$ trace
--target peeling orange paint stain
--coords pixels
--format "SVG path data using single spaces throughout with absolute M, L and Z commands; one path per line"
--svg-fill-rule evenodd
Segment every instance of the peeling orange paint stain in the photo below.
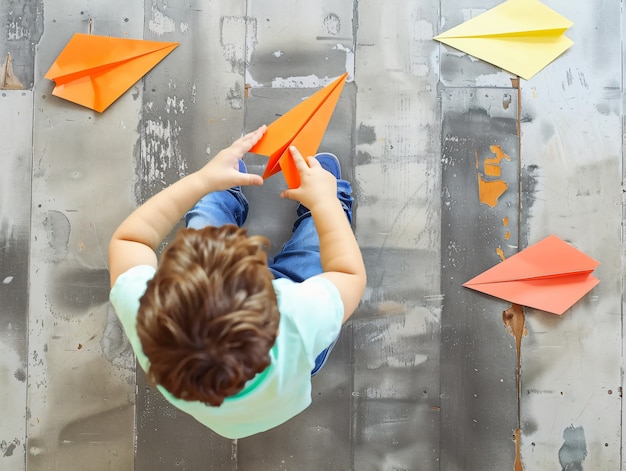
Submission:
M 501 259 L 503 262 L 506 258 L 504 253 L 501 247 L 497 247 L 496 250 L 497 255 L 501 258 Z
M 504 217 L 503 220 L 503 225 L 504 227 L 508 227 L 509 222 L 509 218 L 508 217 Z M 505 233 L 505 240 L 509 240 L 511 235 L 511 232 L 507 230 Z
M 512 304 L 510 308 L 503 312 L 502 316 L 503 321 L 507 328 L 507 332 L 515 337 L 516 342 L 517 356 L 518 386 L 520 385 L 521 383 L 519 374 L 521 369 L 521 341 L 523 336 L 527 335 L 527 331 L 525 325 L 525 317 L 523 307 L 517 304 Z M 518 398 L 520 398 L 519 386 L 518 388 Z
M 523 467 L 521 461 L 520 438 L 520 430 L 519 428 L 515 430 L 514 439 L 516 446 L 515 460 L 514 467 L 514 471 L 523 471 Z
M 508 186 L 506 182 L 499 178 L 501 175 L 501 166 L 502 160 L 512 161 L 508 154 L 505 154 L 500 145 L 491 145 L 490 150 L 494 155 L 494 157 L 485 159 L 483 166 L 484 173 L 478 173 L 478 184 L 479 198 L 480 202 L 486 204 L 491 207 L 495 207 L 498 203 L 499 197 L 505 192 Z M 479 167 L 478 151 L 475 151 L 476 161 L 476 167 Z
M 510 308 L 502 312 L 502 318 L 508 333 L 514 336 L 516 342 L 517 364 L 517 405 L 518 427 L 515 432 L 514 438 L 516 449 L 516 454 L 514 471 L 523 471 L 521 460 L 520 441 L 520 431 L 519 427 L 520 417 L 521 393 L 521 345 L 522 337 L 527 335 L 527 330 L 525 326 L 525 316 L 523 306 L 516 304 L 512 304 Z
M 511 161 L 511 158 L 502 150 L 501 146 L 497 145 L 493 145 L 489 148 L 495 155 L 495 157 L 489 159 L 485 159 L 484 166 L 485 175 L 490 176 L 499 177 L 501 174 L 501 162 L 503 159 Z
M 478 173 L 478 182 L 479 198 L 480 202 L 486 204 L 491 207 L 495 207 L 498 203 L 499 197 L 505 192 L 508 187 L 507 183 L 501 180 L 491 181 L 484 181 L 482 174 Z

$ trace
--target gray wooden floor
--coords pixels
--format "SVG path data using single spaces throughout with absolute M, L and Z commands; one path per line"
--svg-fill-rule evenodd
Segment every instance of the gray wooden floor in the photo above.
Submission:
M 622 294 L 623 15 L 620 1 L 544 0 L 575 24 L 567 34 L 576 44 L 531 80 L 519 80 L 502 70 L 440 45 L 431 37 L 498 4 L 499 0 L 321 0 L 314 2 L 279 0 L 4 0 L 0 5 L 0 64 L 10 53 L 14 77 L 0 96 L 0 471 L 323 470 L 390 471 L 617 470 L 626 468 L 622 453 Z M 314 379 L 313 403 L 307 411 L 275 430 L 237 442 L 221 438 L 170 406 L 145 383 L 108 302 L 107 244 L 115 227 L 137 204 L 200 165 L 243 132 L 274 119 L 345 71 L 350 75 L 320 150 L 336 152 L 357 197 L 355 230 L 367 264 L 369 283 L 361 307 L 343 330 L 340 341 L 323 373 Z M 521 386 L 518 392 L 516 339 L 501 315 L 511 304 L 461 288 L 469 278 L 549 234 L 557 235 L 602 262 L 596 272 L 602 283 L 561 317 L 525 308 L 525 335 L 520 339 Z M 178 48 L 102 115 L 52 96 L 53 83 L 42 77 L 73 32 L 181 42 Z M 246 190 L 252 204 L 249 231 L 269 235 L 277 251 L 288 235 L 295 205 L 276 196 L 285 183 L 276 175 L 262 187 Z M 493 207 L 480 202 L 477 182 L 485 161 L 501 150 L 511 159 L 499 162 L 505 191 Z M 265 158 L 247 157 L 249 171 L 261 173 Z

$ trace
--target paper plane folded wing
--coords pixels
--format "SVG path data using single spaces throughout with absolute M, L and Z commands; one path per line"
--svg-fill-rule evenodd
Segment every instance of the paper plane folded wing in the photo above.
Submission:
M 592 275 L 593 270 L 598 266 L 598 262 L 555 236 L 552 235 L 516 254 L 465 283 L 463 286 L 518 304 L 561 315 L 583 296 L 599 283 L 598 279 Z
M 249 152 L 269 156 L 263 178 L 267 178 L 282 170 L 285 179 L 289 188 L 297 188 L 300 184 L 299 175 L 288 149 L 290 145 L 296 146 L 302 155 L 306 157 L 314 155 L 319 147 L 344 85 L 348 74 L 346 73 L 296 106 L 269 125 L 265 134 L 261 139 Z
M 76 33 L 70 40 L 47 72 L 45 78 L 55 81 L 54 95 L 97 111 L 102 112 L 173 50 L 179 43 L 150 41 L 83 34 Z
M 433 38 L 434 39 L 520 76 L 525 79 L 529 79 L 547 65 L 568 49 L 574 43 L 563 34 L 574 24 L 537 0 L 509 0 L 479 15 Z

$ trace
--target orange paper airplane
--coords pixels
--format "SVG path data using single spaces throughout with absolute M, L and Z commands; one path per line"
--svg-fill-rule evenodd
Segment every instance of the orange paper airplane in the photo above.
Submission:
M 308 157 L 316 153 L 332 115 L 348 74 L 346 73 L 286 113 L 269 125 L 265 134 L 259 142 L 249 152 L 268 156 L 269 160 L 262 178 L 267 178 L 282 170 L 284 176 L 289 188 L 297 188 L 300 184 L 299 175 L 288 149 L 290 145 L 296 146 L 303 156 Z
M 55 81 L 54 95 L 97 111 L 102 112 L 174 49 L 179 43 L 149 41 L 82 34 L 76 33 L 71 39 L 47 72 L 45 78 Z
M 552 235 L 514 255 L 465 283 L 463 286 L 518 304 L 561 315 L 583 296 L 600 282 L 591 273 L 599 263 L 557 237 Z

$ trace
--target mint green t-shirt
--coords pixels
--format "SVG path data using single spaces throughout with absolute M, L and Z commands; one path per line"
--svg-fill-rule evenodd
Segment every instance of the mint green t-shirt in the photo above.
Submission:
M 311 402 L 311 372 L 318 354 L 332 343 L 339 334 L 343 317 L 343 305 L 338 291 L 332 283 L 324 278 L 317 276 L 300 283 L 295 283 L 286 279 L 277 279 L 272 282 L 277 296 L 280 315 L 279 334 L 270 352 L 271 364 L 261 373 L 252 378 L 237 395 L 226 398 L 221 406 L 215 407 L 196 401 L 186 401 L 174 397 L 162 387 L 157 387 L 168 401 L 217 433 L 231 439 L 246 437 L 277 426 L 303 411 Z M 154 277 L 155 269 L 149 266 L 136 266 L 119 276 L 110 292 L 110 299 L 142 368 L 147 371 L 149 363 L 143 352 L 136 328 L 136 318 L 139 307 L 139 301 L 145 292 L 148 281 Z

